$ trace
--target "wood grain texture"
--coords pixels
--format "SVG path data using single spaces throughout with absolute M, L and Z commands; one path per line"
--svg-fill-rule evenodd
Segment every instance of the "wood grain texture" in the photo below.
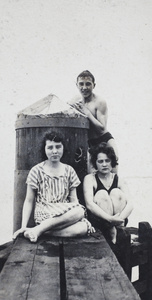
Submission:
M 32 272 L 32 276 L 29 289 L 28 292 L 28 298 L 26 299 L 32 300 L 30 299 L 43 300 L 41 299 L 50 300 L 55 300 L 53 299 L 59 300 L 60 298 L 60 284 L 59 263 L 59 246 L 57 242 L 45 242 L 45 241 L 39 245 L 38 246 L 36 253 L 35 259 Z
M 18 238 L 15 243 L 11 253 L 1 273 L 0 280 L 0 300 L 31 300 L 40 299 L 51 300 L 50 295 L 56 300 L 60 299 L 59 294 L 59 287 L 60 283 L 59 276 L 59 266 L 58 243 L 52 244 L 50 243 L 46 245 L 46 243 L 38 244 L 33 244 L 23 238 Z
M 107 243 L 101 234 L 101 238 L 96 239 L 92 237 L 88 240 L 79 241 L 73 240 L 68 243 L 64 242 L 64 250 L 65 264 L 66 280 L 68 300 L 73 300 L 84 299 L 90 300 L 94 299 L 99 300 L 138 300 L 140 299 L 138 295 L 130 282 L 128 278 L 120 266 L 115 256 Z
M 15 241 L 14 245 L 0 276 L 0 300 L 42 300 L 76 300 L 80 299 L 91 300 L 138 300 L 140 299 L 134 288 L 118 262 L 114 254 L 102 234 L 97 233 L 92 236 L 83 238 L 50 238 L 48 234 L 40 238 L 36 244 L 33 244 L 24 238 L 19 238 Z

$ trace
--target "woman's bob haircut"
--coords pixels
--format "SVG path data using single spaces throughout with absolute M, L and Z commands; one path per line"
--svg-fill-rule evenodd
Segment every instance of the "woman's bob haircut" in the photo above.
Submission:
M 64 145 L 64 139 L 62 135 L 62 134 L 52 131 L 53 132 L 46 132 L 43 137 L 42 140 L 41 146 L 41 150 L 42 160 L 48 159 L 47 158 L 47 157 L 45 153 L 45 149 L 46 143 L 47 140 L 56 142 L 57 143 L 62 143 L 63 147 L 64 148 L 65 148 Z
M 108 147 L 106 143 L 101 143 L 97 146 L 93 147 L 90 148 L 89 152 L 91 156 L 91 162 L 94 168 L 97 169 L 96 163 L 98 154 L 101 153 L 102 153 L 106 154 L 109 159 L 110 159 L 112 168 L 116 167 L 116 165 L 118 165 L 116 156 L 113 148 L 109 146 Z

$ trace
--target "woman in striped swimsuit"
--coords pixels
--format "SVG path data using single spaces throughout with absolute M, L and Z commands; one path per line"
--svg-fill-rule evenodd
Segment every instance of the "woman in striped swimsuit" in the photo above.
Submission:
M 63 141 L 62 137 L 58 134 L 49 132 L 44 136 L 43 145 L 43 149 L 45 149 L 46 160 L 38 164 L 31 169 L 27 178 L 27 193 L 23 207 L 22 222 L 21 228 L 14 233 L 14 239 L 21 233 L 32 242 L 36 242 L 39 236 L 43 233 L 49 230 L 51 236 L 73 236 L 84 235 L 95 231 L 88 220 L 84 218 L 85 209 L 78 201 L 76 192 L 76 188 L 80 183 L 77 175 L 73 168 L 67 164 L 63 164 L 60 160 L 62 158 L 64 150 Z M 35 202 L 34 214 L 34 218 L 36 226 L 32 228 L 27 228 L 28 222 Z
M 106 238 L 110 240 L 114 243 L 116 243 L 116 226 L 121 225 L 121 226 L 126 224 L 127 217 L 129 216 L 133 208 L 128 189 L 126 184 L 123 180 L 119 178 L 117 174 L 112 173 L 112 169 L 117 165 L 117 161 L 116 156 L 112 147 L 108 147 L 106 143 L 103 143 L 98 146 L 90 150 L 91 157 L 91 161 L 93 165 L 96 170 L 96 173 L 87 175 L 84 179 L 84 195 L 89 218 L 93 226 L 100 229 L 105 234 Z

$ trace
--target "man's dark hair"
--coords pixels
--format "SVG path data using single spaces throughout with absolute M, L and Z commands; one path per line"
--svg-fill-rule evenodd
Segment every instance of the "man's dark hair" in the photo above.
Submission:
M 103 153 L 107 155 L 107 157 L 111 160 L 111 164 L 112 168 L 116 167 L 116 165 L 118 165 L 116 156 L 113 148 L 109 146 L 108 147 L 106 143 L 102 143 L 97 146 L 90 148 L 89 152 L 90 152 L 91 157 L 91 161 L 94 168 L 96 169 L 96 163 L 97 157 L 99 153 Z
M 82 72 L 77 76 L 77 80 L 78 82 L 78 78 L 81 77 L 91 77 L 93 82 L 94 83 L 95 83 L 95 79 L 93 75 L 90 71 L 86 70 Z

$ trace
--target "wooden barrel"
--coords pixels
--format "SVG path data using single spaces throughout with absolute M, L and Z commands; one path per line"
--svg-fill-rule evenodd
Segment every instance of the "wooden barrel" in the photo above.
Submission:
M 87 172 L 87 145 L 89 124 L 88 119 L 81 115 L 77 114 L 70 116 L 63 113 L 56 113 L 56 114 L 45 116 L 25 115 L 23 114 L 19 115 L 16 121 L 16 153 L 14 195 L 14 207 L 13 230 L 16 231 L 21 225 L 22 208 L 26 193 L 26 179 L 29 171 L 33 166 L 42 161 L 41 150 L 41 144 L 42 138 L 47 131 L 55 131 L 62 134 L 64 138 L 65 142 L 65 153 L 62 162 L 66 163 L 74 167 L 82 183 L 84 177 Z M 83 202 L 82 185 L 79 186 L 78 192 L 78 196 L 82 204 Z M 29 222 L 29 226 L 33 226 L 33 215 Z

